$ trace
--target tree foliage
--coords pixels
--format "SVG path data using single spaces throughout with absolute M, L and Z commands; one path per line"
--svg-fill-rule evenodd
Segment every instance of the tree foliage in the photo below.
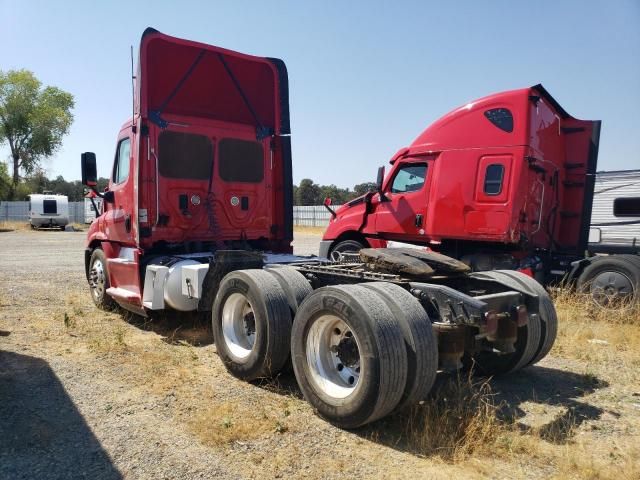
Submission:
M 7 164 L 0 162 L 0 201 L 8 198 L 11 189 L 11 185 L 12 181 L 10 176 L 8 172 Z
M 375 191 L 377 187 L 376 183 L 374 182 L 367 182 L 359 184 L 358 184 L 354 186 L 354 192 L 356 196 L 360 196 L 363 195 L 369 191 Z
M 21 171 L 28 175 L 36 172 L 42 159 L 49 157 L 61 146 L 62 139 L 69 129 L 73 120 L 72 109 L 74 105 L 73 95 L 56 87 L 49 86 L 43 87 L 41 82 L 29 70 L 10 70 L 6 72 L 0 71 L 0 143 L 8 143 L 11 155 L 12 181 L 9 196 L 14 196 L 19 183 Z
M 333 184 L 329 185 L 319 185 L 315 183 L 310 179 L 303 179 L 298 186 L 294 185 L 294 204 L 303 206 L 314 205 L 322 205 L 325 198 L 331 198 L 333 204 L 339 205 L 343 204 L 376 188 L 375 182 L 367 182 L 355 185 L 353 190 L 339 187 Z
M 296 198 L 294 201 L 296 205 L 301 205 L 305 206 L 310 205 L 317 205 L 320 200 L 319 199 L 321 194 L 320 187 L 316 184 L 310 179 L 302 179 L 297 189 L 296 194 Z
M 27 200 L 29 194 L 38 193 L 49 191 L 55 194 L 66 195 L 70 201 L 82 201 L 85 193 L 85 188 L 79 180 L 71 181 L 67 181 L 61 176 L 51 179 L 47 178 L 43 170 L 37 169 L 35 172 L 21 180 L 15 189 L 13 197 L 14 200 L 22 201 Z M 0 162 L 0 200 L 7 200 L 9 197 L 9 188 L 3 190 L 2 185 L 2 166 L 6 171 L 6 165 Z M 108 184 L 109 179 L 102 177 L 98 179 L 98 190 L 102 192 Z M 7 179 L 10 185 L 11 180 L 7 174 Z

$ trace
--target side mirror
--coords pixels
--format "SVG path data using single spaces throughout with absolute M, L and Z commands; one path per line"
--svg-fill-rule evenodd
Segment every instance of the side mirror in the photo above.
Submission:
M 323 202 L 323 206 L 328 210 L 331 215 L 333 219 L 335 219 L 337 215 L 335 211 L 331 208 L 332 201 L 330 197 L 325 197 L 324 201 Z
M 91 152 L 86 152 L 81 154 L 81 176 L 82 184 L 91 187 L 97 187 L 97 170 L 96 157 L 95 153 Z
M 383 184 L 385 173 L 385 168 L 386 167 L 382 166 L 378 168 L 376 186 L 377 192 L 382 194 Z

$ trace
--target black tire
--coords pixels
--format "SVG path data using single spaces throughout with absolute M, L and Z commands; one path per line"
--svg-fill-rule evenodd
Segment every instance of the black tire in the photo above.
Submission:
M 212 330 L 218 353 L 228 371 L 236 377 L 247 381 L 274 376 L 281 370 L 289 355 L 289 346 L 292 320 L 289 305 L 284 291 L 274 276 L 265 271 L 257 270 L 237 270 L 226 275 L 220 284 L 212 309 Z
M 548 328 L 548 333 L 543 334 L 541 315 L 529 317 L 527 324 L 518 328 L 517 339 L 514 346 L 516 352 L 507 354 L 499 354 L 492 352 L 478 352 L 471 358 L 466 358 L 464 362 L 471 366 L 479 373 L 485 375 L 499 375 L 514 372 L 523 368 L 533 362 L 541 351 L 546 341 L 545 336 L 555 339 L 553 327 Z M 520 272 L 508 270 L 497 270 L 474 273 L 470 274 L 472 277 L 493 279 L 497 281 L 504 280 L 511 283 L 515 282 L 520 284 L 523 292 L 528 291 L 536 280 Z M 551 341 L 550 349 L 554 341 Z
M 340 427 L 348 429 L 358 427 L 387 415 L 398 405 L 403 395 L 407 379 L 407 356 L 402 331 L 399 323 L 380 295 L 359 285 L 341 285 L 320 288 L 307 297 L 300 307 L 293 323 L 291 349 L 295 375 L 304 396 L 323 418 Z
M 540 344 L 536 353 L 533 358 L 527 365 L 532 365 L 540 361 L 549 353 L 553 346 L 557 337 L 558 327 L 558 319 L 555 307 L 549 294 L 545 288 L 536 280 L 520 272 L 507 270 L 500 273 L 512 278 L 516 281 L 521 283 L 537 295 L 539 299 L 538 310 L 541 322 L 540 323 L 541 331 Z
M 97 248 L 93 250 L 90 260 L 89 267 L 88 281 L 92 299 L 95 305 L 102 310 L 111 311 L 117 308 L 117 303 L 105 292 L 110 286 L 107 261 L 106 256 L 101 248 Z
M 435 380 L 438 368 L 438 347 L 429 316 L 416 298 L 403 288 L 395 284 L 384 282 L 374 282 L 362 284 L 363 287 L 377 292 L 384 300 L 394 316 L 399 322 L 404 338 L 407 355 L 407 379 L 403 395 L 397 407 L 399 409 L 425 399 L 429 393 Z
M 361 241 L 355 240 L 344 240 L 332 246 L 328 254 L 328 258 L 333 261 L 339 261 L 339 253 L 352 253 L 356 254 L 362 249 L 366 247 Z
M 594 259 L 582 272 L 578 278 L 576 285 L 578 292 L 590 295 L 594 302 L 603 308 L 615 308 L 630 303 L 638 302 L 640 298 L 640 262 L 635 255 L 610 255 Z
M 313 289 L 307 279 L 299 271 L 292 267 L 276 265 L 270 265 L 264 269 L 273 276 L 278 282 L 286 294 L 287 300 L 292 313 L 292 319 L 295 315 L 299 306 L 308 295 L 312 293 Z
M 635 266 L 640 276 L 640 255 L 630 254 L 622 254 L 620 255 L 615 255 L 618 257 L 622 259 Z
M 65 226 L 61 226 L 58 228 L 62 231 L 65 231 Z

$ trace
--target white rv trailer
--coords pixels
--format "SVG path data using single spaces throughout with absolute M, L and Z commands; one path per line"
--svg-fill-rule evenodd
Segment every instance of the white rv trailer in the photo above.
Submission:
M 69 216 L 68 197 L 63 195 L 47 194 L 31 194 L 29 197 L 29 218 L 32 228 L 47 227 L 57 227 L 64 230 L 65 226 L 69 223 Z
M 591 226 L 589 234 L 589 250 L 595 253 L 640 253 L 640 170 L 627 170 L 625 171 L 597 172 L 592 207 Z

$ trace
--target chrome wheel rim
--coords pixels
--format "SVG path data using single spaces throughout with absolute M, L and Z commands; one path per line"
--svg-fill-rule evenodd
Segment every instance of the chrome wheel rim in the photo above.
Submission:
M 336 399 L 343 399 L 353 394 L 360 384 L 359 379 L 362 373 L 362 366 L 359 342 L 355 334 L 344 320 L 334 315 L 322 315 L 315 320 L 309 329 L 306 340 L 306 355 L 310 373 L 310 380 L 320 392 L 329 397 Z
M 599 274 L 592 282 L 590 286 L 590 290 L 593 300 L 599 305 L 605 307 L 610 307 L 623 305 L 633 297 L 635 292 L 633 283 L 629 277 L 620 272 L 609 271 Z
M 93 263 L 90 270 L 89 277 L 89 281 L 91 292 L 93 297 L 96 301 L 100 301 L 103 297 L 105 292 L 105 284 L 106 282 L 104 268 L 102 261 L 100 259 L 96 259 Z
M 256 328 L 254 310 L 246 296 L 240 293 L 232 293 L 225 301 L 222 311 L 222 328 L 224 340 L 231 356 L 236 360 L 242 362 L 248 358 L 255 344 L 256 334 Z

